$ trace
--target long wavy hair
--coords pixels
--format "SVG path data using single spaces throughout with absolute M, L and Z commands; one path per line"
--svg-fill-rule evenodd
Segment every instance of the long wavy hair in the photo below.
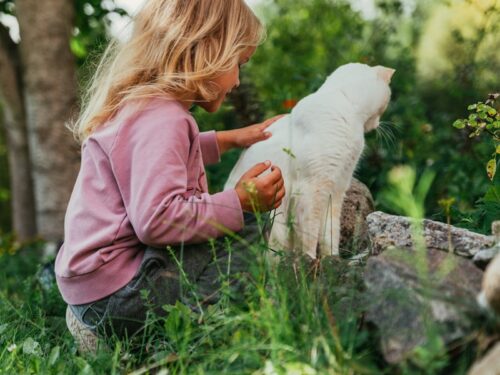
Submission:
M 219 88 L 210 81 L 220 74 L 233 68 L 242 52 L 248 48 L 258 46 L 264 38 L 264 28 L 256 16 L 243 0 L 148 0 L 142 10 L 135 16 L 132 34 L 128 41 L 122 43 L 117 40 L 112 40 L 107 47 L 88 86 L 84 91 L 80 115 L 74 123 L 69 125 L 78 141 L 82 142 L 92 134 L 97 128 L 113 118 L 121 107 L 127 102 L 144 102 L 144 99 L 166 95 L 180 101 L 187 100 L 210 101 L 217 97 Z

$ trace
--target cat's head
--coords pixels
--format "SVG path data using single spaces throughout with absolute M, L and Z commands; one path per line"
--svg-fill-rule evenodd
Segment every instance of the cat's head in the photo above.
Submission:
M 371 67 L 365 64 L 351 63 L 339 67 L 328 79 L 325 83 L 326 86 L 340 91 L 352 105 L 352 109 L 364 124 L 364 131 L 368 132 L 375 129 L 379 126 L 380 118 L 388 106 L 391 96 L 390 83 L 395 70 L 387 67 L 379 66 Z

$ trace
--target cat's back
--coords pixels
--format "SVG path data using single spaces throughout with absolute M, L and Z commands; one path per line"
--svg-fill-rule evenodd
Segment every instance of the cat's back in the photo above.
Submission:
M 291 137 L 291 115 L 286 115 L 274 123 L 266 130 L 273 134 L 269 139 L 256 143 L 249 148 L 243 151 L 237 163 L 233 169 L 223 189 L 233 188 L 239 180 L 243 174 L 255 165 L 261 162 L 268 160 L 279 167 L 284 171 L 287 167 L 286 159 L 288 156 L 286 152 L 290 147 L 289 144 Z
M 308 96 L 301 100 L 293 112 L 293 131 L 296 135 L 294 145 L 295 149 L 300 153 L 301 151 L 311 155 L 318 153 L 324 156 L 336 150 L 343 149 L 345 145 L 355 145 L 363 148 L 364 140 L 364 135 L 361 121 L 356 117 L 356 113 L 352 112 L 352 105 L 340 89 L 334 85 L 322 87 L 316 92 Z

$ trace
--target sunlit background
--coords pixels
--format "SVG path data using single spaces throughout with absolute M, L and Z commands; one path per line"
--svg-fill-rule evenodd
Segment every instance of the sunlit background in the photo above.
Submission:
M 447 199 L 452 201 L 452 222 L 487 232 L 492 219 L 500 216 L 500 203 L 485 205 L 484 197 L 496 189 L 497 183 L 488 178 L 485 165 L 492 160 L 494 140 L 486 137 L 470 138 L 467 131 L 454 129 L 452 124 L 459 118 L 468 116 L 467 106 L 487 99 L 489 93 L 500 91 L 499 76 L 500 67 L 499 0 L 247 0 L 266 25 L 268 38 L 242 72 L 242 87 L 216 115 L 195 111 L 201 129 L 224 129 L 238 127 L 291 109 L 289 105 L 318 88 L 328 74 L 340 65 L 354 61 L 375 65 L 385 65 L 397 69 L 392 86 L 393 92 L 392 102 L 383 119 L 383 125 L 376 133 L 367 135 L 367 147 L 355 175 L 370 189 L 375 198 L 377 208 L 392 211 L 378 195 L 387 184 L 388 171 L 400 164 L 411 164 L 419 173 L 432 168 L 438 175 L 426 199 L 426 215 L 444 220 L 444 211 L 439 202 Z M 106 9 L 104 19 L 97 19 L 93 6 L 82 1 L 84 17 L 95 18 L 81 30 L 76 27 L 71 46 L 78 63 L 82 85 L 89 74 L 86 67 L 90 55 L 98 55 L 104 44 L 100 38 L 107 34 L 126 41 L 131 31 L 131 17 L 144 4 L 144 0 L 105 0 L 100 3 L 101 8 Z M 223 160 L 222 165 L 209 171 L 213 191 L 220 189 L 237 154 Z M 0 22 L 8 26 L 13 40 L 19 43 L 19 28 L 13 15 L 0 13 Z M 7 187 L 3 187 L 5 198 L 9 196 Z M 5 214 L 1 222 L 9 222 Z M 114 10 L 121 7 L 126 13 Z
M 130 21 L 129 17 L 123 17 L 117 14 L 110 15 L 111 27 L 111 33 L 115 36 L 124 38 L 129 34 L 130 28 Z M 104 3 L 109 2 L 111 7 L 118 6 L 126 10 L 131 15 L 138 11 L 142 6 L 146 0 L 105 0 Z M 351 0 L 353 8 L 360 11 L 366 18 L 374 18 L 376 10 L 374 3 L 374 0 Z M 19 40 L 19 27 L 17 21 L 13 16 L 2 14 L 0 14 L 0 22 L 8 26 L 11 30 L 11 35 L 14 40 Z M 254 9 L 267 0 L 247 0 L 247 3 Z M 404 3 L 411 8 L 414 4 L 414 0 L 408 0 Z
M 78 103 L 96 69 L 110 38 L 128 39 L 131 17 L 146 0 L 0 0 L 0 26 L 0 277 L 0 373 L 106 374 L 111 373 L 249 373 L 256 374 L 287 373 L 327 374 L 336 373 L 465 374 L 498 338 L 498 323 L 472 305 L 482 272 L 450 250 L 459 239 L 471 253 L 487 239 L 450 228 L 460 227 L 489 235 L 492 221 L 500 219 L 500 109 L 493 93 L 500 91 L 500 0 L 247 0 L 267 28 L 267 38 L 241 70 L 241 86 L 229 96 L 219 111 L 210 115 L 194 106 L 191 110 L 201 130 L 228 130 L 256 123 L 274 115 L 289 112 L 300 99 L 318 89 L 332 71 L 351 61 L 397 69 L 391 83 L 392 97 L 378 130 L 365 135 L 366 147 L 354 175 L 366 188 L 358 189 L 351 210 L 369 207 L 367 195 L 372 194 L 376 211 L 405 216 L 422 216 L 448 224 L 431 225 L 443 250 L 426 253 L 414 236 L 418 251 L 391 249 L 366 261 L 373 252 L 362 240 L 363 224 L 349 217 L 354 232 L 338 258 L 311 263 L 286 262 L 274 272 L 267 272 L 267 249 L 254 267 L 256 274 L 245 289 L 245 305 L 236 308 L 224 290 L 224 303 L 208 308 L 199 303 L 196 313 L 181 303 L 163 308 L 170 314 L 164 322 L 151 313 L 152 323 L 136 341 L 105 340 L 95 356 L 79 356 L 65 323 L 65 307 L 53 278 L 49 254 L 64 238 L 64 215 L 80 163 L 79 146 L 65 126 L 78 111 Z M 211 194 L 220 191 L 239 154 L 237 149 L 225 154 L 220 163 L 207 169 Z M 391 237 L 409 238 L 409 232 L 390 233 L 385 230 L 411 225 L 386 225 L 375 219 L 379 241 L 388 244 Z M 389 365 L 382 360 L 384 346 L 390 353 L 407 349 L 403 362 Z M 375 331 L 370 316 L 386 320 L 385 328 Z M 221 285 L 231 285 L 225 270 L 221 270 Z M 407 339 L 411 345 L 391 339 L 392 332 Z M 466 322 L 464 312 L 470 308 L 474 321 Z M 406 319 L 393 318 L 398 309 Z M 140 294 L 150 303 L 149 290 Z M 22 42 L 16 17 L 21 21 Z M 321 147 L 334 147 L 325 140 Z M 253 250 L 249 259 L 261 253 Z M 373 287 L 377 294 L 365 294 Z M 410 223 L 403 217 L 397 223 Z M 261 247 L 252 242 L 252 250 Z

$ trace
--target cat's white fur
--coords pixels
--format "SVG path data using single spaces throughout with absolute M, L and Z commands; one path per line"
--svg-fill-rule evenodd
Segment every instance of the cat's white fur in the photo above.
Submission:
M 276 122 L 268 129 L 273 135 L 268 140 L 255 144 L 243 152 L 226 183 L 225 189 L 233 188 L 244 173 L 257 163 L 268 160 L 282 169 L 287 194 L 281 205 L 276 211 L 269 241 L 270 248 L 300 251 L 315 259 L 319 255 L 334 255 L 338 254 L 341 209 L 345 193 L 350 185 L 353 173 L 364 147 L 364 133 L 378 127 L 380 117 L 386 108 L 390 99 L 389 83 L 395 70 L 379 66 L 371 67 L 361 64 L 353 63 L 339 67 L 316 92 L 302 99 L 289 115 Z

